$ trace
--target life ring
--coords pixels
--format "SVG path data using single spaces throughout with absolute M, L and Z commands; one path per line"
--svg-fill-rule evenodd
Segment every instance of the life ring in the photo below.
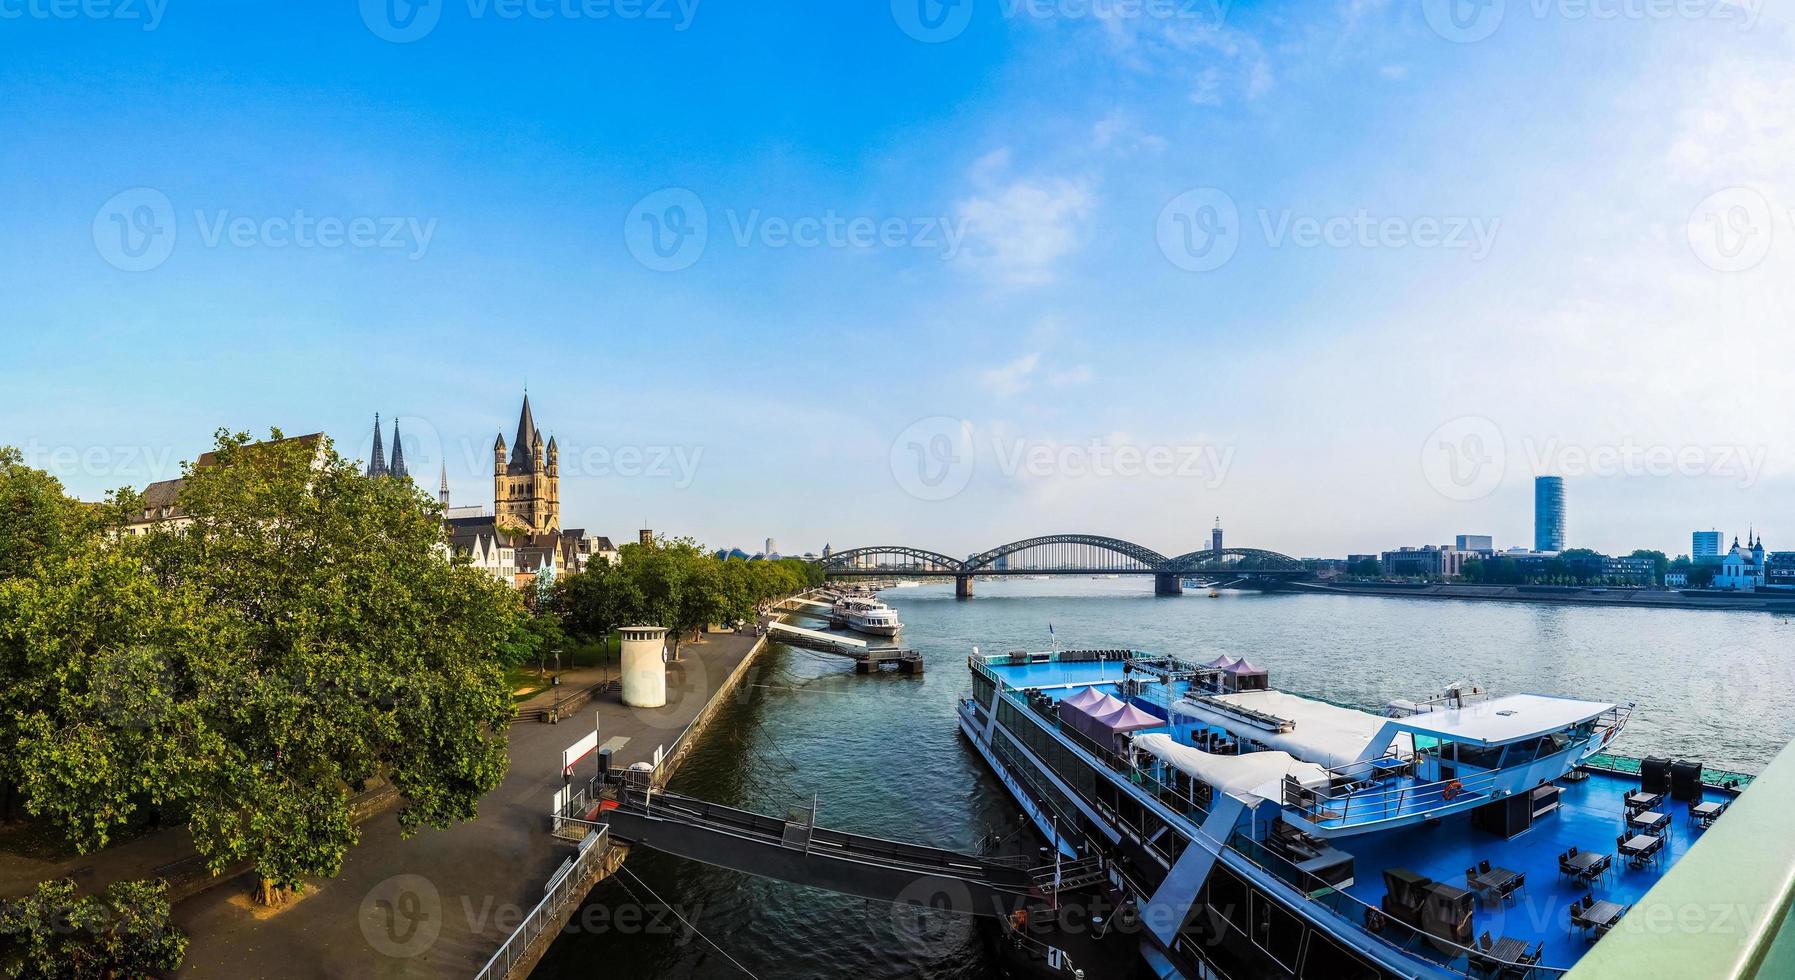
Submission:
M 1443 800 L 1449 802 L 1455 799 L 1462 793 L 1463 789 L 1462 783 L 1455 779 L 1446 784 L 1442 791 L 1442 796 Z

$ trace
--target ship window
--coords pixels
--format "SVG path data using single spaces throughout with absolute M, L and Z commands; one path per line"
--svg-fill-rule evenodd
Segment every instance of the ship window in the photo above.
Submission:
M 1281 964 L 1292 971 L 1296 970 L 1304 929 L 1297 916 L 1256 890 L 1252 893 L 1254 920 L 1253 940 Z
M 1248 928 L 1248 889 L 1242 880 L 1226 867 L 1218 864 L 1210 877 L 1208 891 L 1208 902 L 1212 910 L 1244 932 Z
M 1303 963 L 1302 976 L 1307 980 L 1379 980 L 1384 975 L 1347 951 L 1332 939 L 1319 931 L 1312 931 Z

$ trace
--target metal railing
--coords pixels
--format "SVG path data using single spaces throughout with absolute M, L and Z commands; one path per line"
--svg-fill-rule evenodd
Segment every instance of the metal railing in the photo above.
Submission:
M 1354 826 L 1429 813 L 1465 800 L 1482 798 L 1506 773 L 1501 770 L 1423 783 L 1406 783 L 1395 788 L 1346 790 L 1308 789 L 1287 778 L 1284 784 L 1284 804 L 1318 826 L 1335 828 Z
M 585 894 L 583 884 L 593 865 L 602 860 L 609 850 L 609 830 L 602 826 L 590 831 L 581 842 L 576 856 L 565 861 L 550 879 L 543 899 L 523 920 L 489 961 L 474 975 L 474 980 L 501 980 L 507 976 L 532 943 L 554 925 L 558 912 L 571 902 L 579 901 Z

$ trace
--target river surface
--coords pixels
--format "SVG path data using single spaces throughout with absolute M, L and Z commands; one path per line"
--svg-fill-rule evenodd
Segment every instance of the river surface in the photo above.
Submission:
M 1637 609 L 1372 597 L 1233 593 L 1154 598 L 1150 578 L 979 581 L 975 600 L 956 601 L 950 585 L 892 589 L 883 594 L 906 624 L 902 642 L 927 656 L 925 676 L 856 676 L 846 660 L 773 645 L 672 782 L 678 792 L 775 815 L 816 796 L 821 826 L 969 851 L 991 837 L 1026 840 L 1017 808 L 956 731 L 955 701 L 968 694 L 967 653 L 1049 648 L 1051 623 L 1061 648 L 1122 647 L 1196 657 L 1245 656 L 1268 669 L 1274 686 L 1376 711 L 1393 698 L 1421 696 L 1462 680 L 1502 693 L 1536 692 L 1638 702 L 1639 707 L 1615 750 L 1634 757 L 1657 753 L 1755 773 L 1795 734 L 1795 617 L 1736 611 Z M 533 976 L 745 977 L 729 957 L 760 978 L 984 978 L 996 972 L 987 927 L 948 918 L 921 921 L 885 906 L 639 851 L 620 874 L 596 887 Z

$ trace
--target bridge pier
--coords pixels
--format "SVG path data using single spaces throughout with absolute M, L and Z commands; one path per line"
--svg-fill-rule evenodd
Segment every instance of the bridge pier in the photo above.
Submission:
M 1175 596 L 1183 594 L 1183 589 L 1179 575 L 1174 574 L 1165 574 L 1161 573 L 1154 576 L 1155 596 Z
M 973 597 L 973 577 L 967 575 L 955 576 L 955 596 L 959 599 L 969 599 Z

